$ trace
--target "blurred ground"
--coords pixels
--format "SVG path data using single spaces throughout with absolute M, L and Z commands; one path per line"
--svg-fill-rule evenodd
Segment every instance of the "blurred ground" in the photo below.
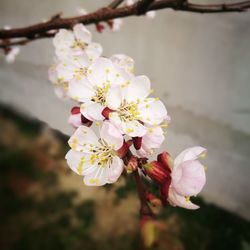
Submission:
M 23 117 L 7 107 L 0 106 L 0 222 L 0 249 L 46 250 L 67 249 L 72 250 L 87 249 L 140 249 L 139 235 L 138 210 L 139 206 L 134 185 L 129 176 L 120 178 L 119 182 L 114 185 L 101 188 L 90 188 L 84 186 L 80 177 L 70 171 L 65 163 L 64 156 L 67 149 L 67 137 L 50 129 L 43 124 Z M 159 212 L 159 217 L 166 225 L 166 229 L 160 233 L 158 244 L 154 249 L 183 250 L 223 250 L 245 250 L 250 249 L 250 223 L 234 215 L 212 205 L 204 203 L 201 199 L 197 199 L 197 203 L 201 205 L 201 209 L 197 211 L 189 211 L 182 209 L 168 207 Z

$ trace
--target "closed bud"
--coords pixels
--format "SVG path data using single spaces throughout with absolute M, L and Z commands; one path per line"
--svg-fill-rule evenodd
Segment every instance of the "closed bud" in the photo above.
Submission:
M 169 153 L 165 151 L 161 153 L 157 156 L 157 160 L 160 162 L 167 168 L 171 171 L 173 164 L 173 163 L 172 159 Z
M 161 200 L 156 197 L 156 196 L 149 192 L 146 192 L 146 195 L 147 201 L 151 203 L 154 207 L 158 207 L 162 205 L 162 204 Z
M 165 183 L 166 179 L 170 176 L 170 170 L 164 166 L 165 165 L 158 161 L 153 161 L 147 164 L 143 165 L 143 168 L 148 176 L 153 180 L 157 182 L 157 183 L 161 185 Z
M 138 161 L 136 157 L 132 156 L 129 160 L 126 168 L 127 169 L 127 173 L 131 173 L 135 171 L 137 169 L 138 165 Z

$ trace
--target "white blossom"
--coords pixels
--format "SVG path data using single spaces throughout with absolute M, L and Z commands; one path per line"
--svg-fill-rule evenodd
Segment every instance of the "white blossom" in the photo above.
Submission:
M 80 126 L 75 132 L 69 140 L 69 144 L 72 149 L 67 153 L 66 157 L 68 164 L 73 171 L 80 175 L 84 175 L 84 184 L 91 186 L 100 186 L 109 183 L 114 183 L 118 179 L 122 172 L 124 167 L 122 159 L 118 158 L 117 151 L 123 146 L 123 137 L 119 132 L 110 122 L 106 121 L 103 125 L 100 131 L 100 138 L 97 137 L 93 131 L 89 128 L 84 126 Z

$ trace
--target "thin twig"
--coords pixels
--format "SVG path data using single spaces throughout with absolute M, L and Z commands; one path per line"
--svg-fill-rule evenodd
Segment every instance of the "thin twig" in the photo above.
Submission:
M 62 18 L 58 15 L 57 18 L 50 19 L 49 21 L 22 28 L 13 29 L 7 30 L 0 30 L 0 39 L 4 40 L 14 38 L 26 38 L 26 40 L 19 41 L 9 41 L 8 46 L 27 44 L 29 42 L 39 39 L 53 36 L 48 35 L 52 30 L 55 31 L 62 28 L 70 29 L 74 24 L 78 23 L 82 23 L 86 25 L 98 23 L 98 22 L 111 20 L 117 18 L 122 18 L 135 15 L 138 15 L 138 2 L 130 6 L 121 7 L 117 8 L 109 8 L 111 7 L 102 8 L 92 13 L 86 15 L 69 18 Z M 186 1 L 176 0 L 159 0 L 149 3 L 149 0 L 144 0 L 147 1 L 147 11 L 151 10 L 170 9 L 181 11 L 185 11 L 197 13 L 217 13 L 236 12 L 240 12 L 245 11 L 250 8 L 250 1 L 246 1 L 227 4 L 193 4 Z M 5 42 L 0 44 L 0 48 L 6 48 Z

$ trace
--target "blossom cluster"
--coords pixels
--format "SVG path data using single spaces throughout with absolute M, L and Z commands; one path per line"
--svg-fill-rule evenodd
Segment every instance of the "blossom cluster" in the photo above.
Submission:
M 172 205 L 193 209 L 199 208 L 190 201 L 188 197 L 198 195 L 205 183 L 206 178 L 203 165 L 198 160 L 199 156 L 204 154 L 206 150 L 200 147 L 190 148 L 183 152 L 173 161 L 167 152 L 158 155 L 157 161 L 148 162 L 148 157 L 153 154 L 154 150 L 160 147 L 165 139 L 164 130 L 168 125 L 170 119 L 165 106 L 159 98 L 151 96 L 152 92 L 150 79 L 144 75 L 135 75 L 134 59 L 123 54 L 115 54 L 108 58 L 103 55 L 103 50 L 100 44 L 93 42 L 91 32 L 82 24 L 76 24 L 72 30 L 60 29 L 53 40 L 56 56 L 55 63 L 49 68 L 49 78 L 55 88 L 55 92 L 58 97 L 76 101 L 77 105 L 72 108 L 69 122 L 76 130 L 69 140 L 70 151 L 66 154 L 66 159 L 69 166 L 75 173 L 84 176 L 84 184 L 91 186 L 99 186 L 116 182 L 124 171 L 133 172 L 125 163 L 132 150 L 134 154 L 133 158 L 139 161 L 142 174 L 146 175 L 159 185 L 163 202 L 168 202 Z M 94 125 L 99 127 L 98 136 L 93 129 Z

